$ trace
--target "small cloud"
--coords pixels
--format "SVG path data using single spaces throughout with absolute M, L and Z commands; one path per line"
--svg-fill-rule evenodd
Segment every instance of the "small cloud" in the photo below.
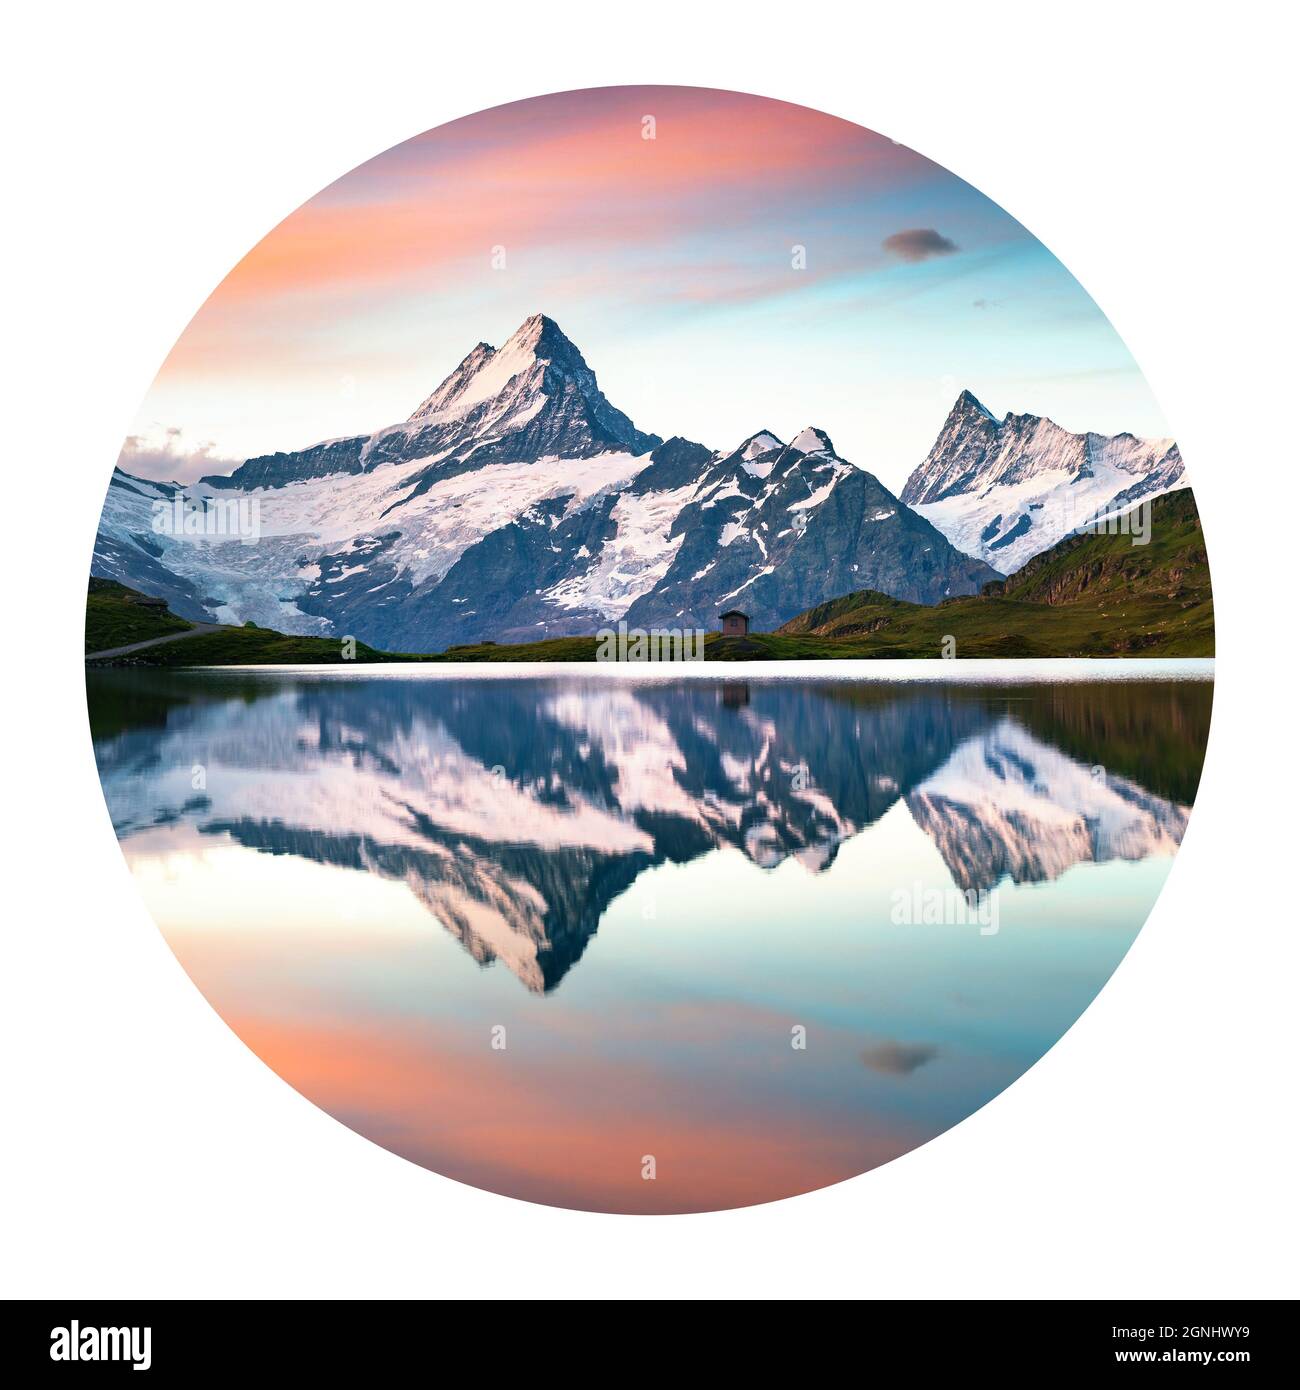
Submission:
M 118 459 L 118 467 L 127 473 L 154 480 L 186 483 L 193 482 L 206 475 L 228 473 L 244 461 L 220 455 L 213 441 L 188 442 L 182 429 L 173 426 L 162 429 L 150 436 L 140 435 L 127 436 Z
M 886 1041 L 865 1049 L 861 1055 L 862 1062 L 872 1070 L 887 1076 L 907 1077 L 938 1055 L 938 1048 L 928 1044 L 909 1044 L 892 1041 Z
M 995 301 L 983 298 L 979 298 L 971 302 L 972 306 L 978 310 L 983 310 L 992 309 L 998 307 L 997 302 Z
M 882 244 L 883 249 L 888 253 L 906 262 L 912 263 L 921 262 L 932 258 L 956 253 L 960 249 L 953 241 L 931 228 L 914 228 L 904 230 L 886 237 Z

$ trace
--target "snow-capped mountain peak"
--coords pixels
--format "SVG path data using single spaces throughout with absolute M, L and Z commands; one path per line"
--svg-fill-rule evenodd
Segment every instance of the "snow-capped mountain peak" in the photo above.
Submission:
M 1072 433 L 1042 415 L 1008 413 L 1000 420 L 968 390 L 961 391 L 925 461 L 914 470 L 901 493 L 901 499 L 933 523 L 960 551 L 977 556 L 1003 573 L 1013 573 L 1030 558 L 1097 517 L 1124 510 L 1136 503 L 1185 484 L 1181 454 L 1171 438 L 1141 439 L 1127 432 L 1111 436 Z
M 747 462 L 761 457 L 765 454 L 785 447 L 782 441 L 770 431 L 764 429 L 753 435 L 743 442 L 739 449 L 740 457 Z
M 824 452 L 834 455 L 835 451 L 829 436 L 826 432 L 813 426 L 809 426 L 800 432 L 791 442 L 789 447 L 801 453 L 806 454 Z
M 464 418 L 486 403 L 494 403 L 490 415 L 495 420 L 507 415 L 517 419 L 526 409 L 535 412 L 546 397 L 548 385 L 553 393 L 558 379 L 571 383 L 595 406 L 609 407 L 581 353 L 553 320 L 540 313 L 526 318 L 499 350 L 482 341 L 411 415 L 408 422 L 431 423 Z
M 977 418 L 982 417 L 996 425 L 1000 420 L 969 389 L 963 389 L 957 398 L 950 416 L 955 415 L 962 419 Z
M 631 420 L 607 400 L 581 353 L 550 317 L 536 313 L 524 321 L 499 349 L 481 341 L 406 420 L 371 433 L 327 441 L 293 453 L 278 453 L 250 459 L 230 475 L 203 478 L 201 484 L 225 489 L 278 488 L 294 482 L 341 473 L 365 473 L 385 464 L 424 460 L 438 472 L 419 477 L 420 485 L 490 462 L 534 462 L 543 458 L 589 458 L 602 453 L 647 454 L 662 442 L 659 436 L 638 431 Z
M 446 411 L 458 404 L 466 406 L 484 398 L 482 390 L 486 375 L 485 370 L 497 357 L 496 348 L 485 342 L 480 342 L 472 350 L 438 387 L 408 418 L 413 421 L 428 418 Z

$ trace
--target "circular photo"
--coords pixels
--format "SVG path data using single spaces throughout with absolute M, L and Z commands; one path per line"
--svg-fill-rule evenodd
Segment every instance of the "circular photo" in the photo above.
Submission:
M 859 1175 L 933 1139 L 997 1096 L 1071 1028 L 1122 959 L 1158 897 L 1189 822 L 1211 715 L 1214 627 L 1207 549 L 1181 454 L 1136 365 L 1101 311 L 1047 248 L 964 180 L 887 137 L 815 111 L 740 92 L 618 86 L 521 100 L 424 133 L 354 169 L 286 218 L 218 285 L 163 364 L 110 477 L 88 581 L 85 670 L 95 754 L 112 824 L 148 909 L 197 988 L 252 1051 L 302 1095 L 377 1145 L 458 1181 L 531 1202 L 617 1213 L 684 1213 L 783 1199 Z

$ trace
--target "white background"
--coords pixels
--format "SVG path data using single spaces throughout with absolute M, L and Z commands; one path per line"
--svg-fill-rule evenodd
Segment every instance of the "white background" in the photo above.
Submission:
M 990 1297 L 1296 1295 L 1296 767 L 1295 763 L 1297 526 L 1295 130 L 1288 101 L 1295 44 L 1281 5 L 1039 4 L 674 4 L 278 5 L 25 6 L 6 20 L 4 280 L 5 920 L 1 985 L 0 1292 L 14 1296 L 767 1296 Z M 318 1111 L 269 1071 L 208 1008 L 149 921 L 113 839 L 93 767 L 81 679 L 81 608 L 97 513 L 122 436 L 166 351 L 222 275 L 288 211 L 359 161 L 423 129 L 506 100 L 574 87 L 643 81 L 729 87 L 805 103 L 877 129 L 946 165 L 1002 204 L 1053 249 L 1108 313 L 1147 374 L 1188 460 L 1210 545 L 1220 637 L 1214 727 L 1197 810 L 1165 894 L 1117 975 L 1067 1038 L 998 1100 L 925 1148 L 841 1187 L 747 1212 L 656 1219 L 560 1213 L 464 1188 L 390 1156 Z

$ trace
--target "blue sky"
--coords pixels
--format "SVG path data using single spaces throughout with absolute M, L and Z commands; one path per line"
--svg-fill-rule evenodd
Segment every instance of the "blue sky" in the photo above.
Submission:
M 1161 435 L 1169 432 L 1132 359 L 1096 305 L 1043 245 L 971 186 L 907 148 L 839 119 L 764 98 L 689 88 L 609 88 L 544 97 L 493 109 L 420 135 L 350 172 L 290 216 L 250 252 L 205 303 L 165 363 L 127 441 L 122 466 L 149 476 L 187 478 L 232 467 L 246 457 L 376 428 L 404 418 L 480 339 L 499 344 L 529 313 L 546 312 L 577 342 L 610 399 L 644 429 L 729 448 L 762 426 L 787 439 L 809 423 L 827 430 L 840 453 L 896 489 L 926 453 L 958 391 L 969 387 L 992 411 L 1045 413 L 1069 429 Z M 806 268 L 791 264 L 803 246 Z

